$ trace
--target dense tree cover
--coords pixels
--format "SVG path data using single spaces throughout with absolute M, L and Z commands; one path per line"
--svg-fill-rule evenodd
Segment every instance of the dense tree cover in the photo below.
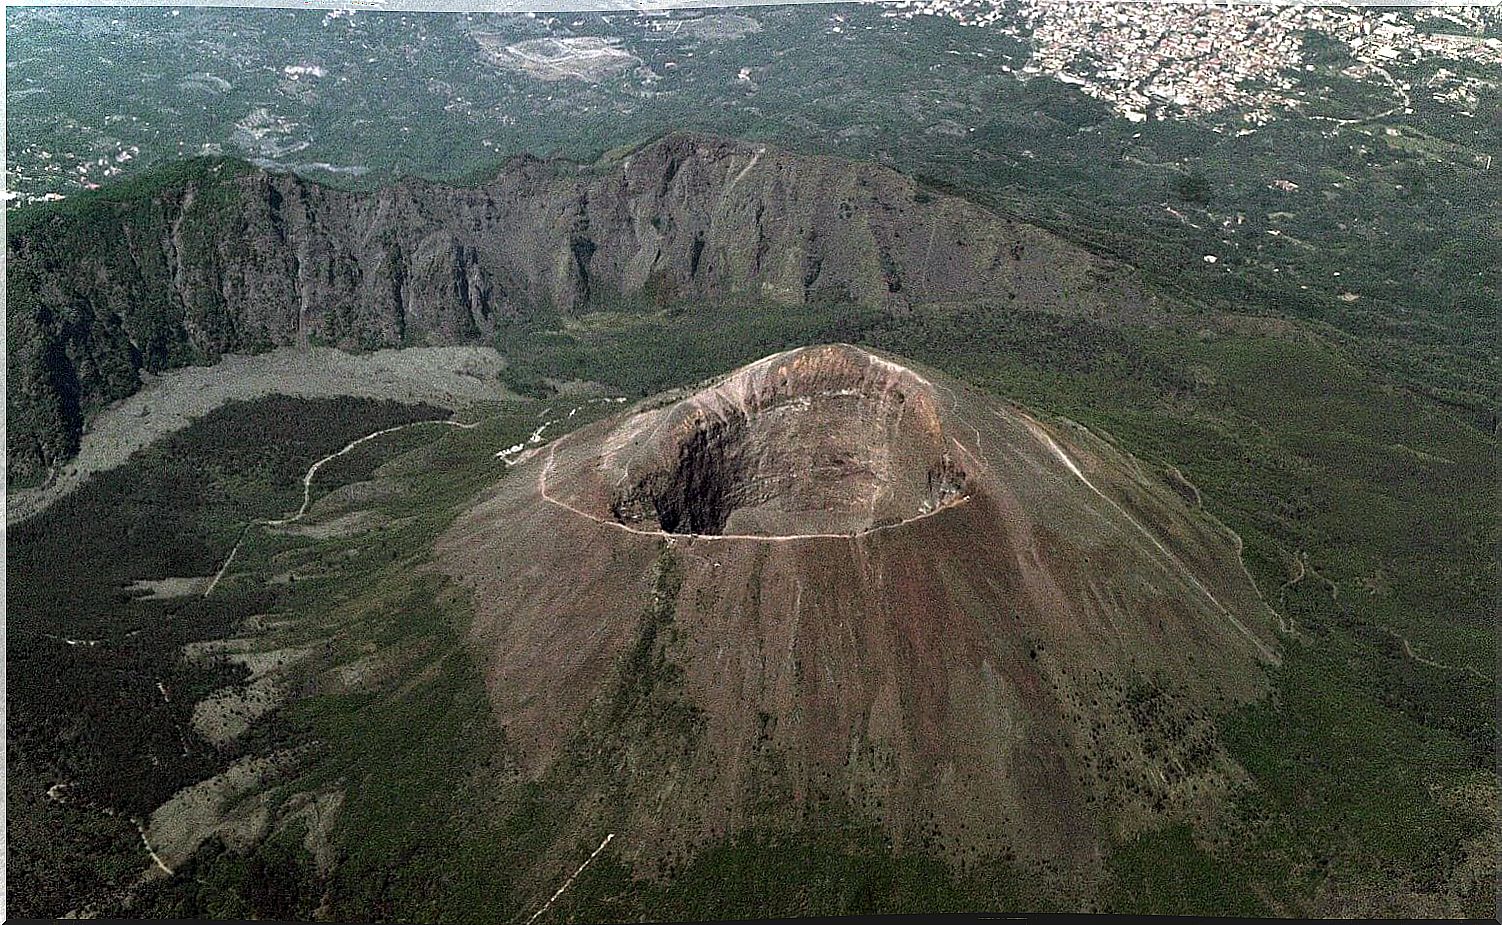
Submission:
M 277 516 L 301 503 L 301 477 L 311 461 L 374 429 L 443 415 L 441 409 L 359 399 L 311 400 L 278 397 L 229 405 L 135 455 L 125 466 L 98 475 L 39 516 L 13 527 L 7 540 L 7 752 L 10 770 L 12 838 L 7 858 L 13 913 L 59 916 L 112 880 L 123 885 L 141 869 L 112 855 L 139 856 L 139 839 L 128 819 L 147 815 L 180 788 L 213 775 L 235 757 L 201 740 L 188 726 L 193 705 L 211 690 L 244 677 L 242 667 L 191 664 L 181 657 L 184 644 L 228 635 L 247 617 L 274 608 L 278 594 L 266 587 L 241 593 L 149 600 L 129 587 L 137 580 L 213 575 L 250 520 Z M 99 864 L 79 860 L 102 851 Z
M 196 343 L 182 319 L 187 315 L 202 329 L 223 331 L 229 322 L 207 288 L 197 289 L 193 306 L 183 302 L 189 292 L 163 248 L 140 243 L 175 239 L 183 246 L 209 252 L 208 241 L 219 240 L 232 249 L 243 237 L 225 185 L 245 164 L 197 159 L 128 181 L 81 200 L 66 200 L 50 210 L 26 210 L 9 223 L 7 245 L 7 453 L 13 480 L 21 484 L 41 478 L 49 464 L 73 455 L 87 415 L 110 402 L 133 393 L 139 386 L 141 369 L 155 374 L 169 368 L 210 361 L 218 354 L 200 338 Z M 171 226 L 170 216 L 187 200 L 198 204 L 185 230 Z M 251 351 L 269 346 L 222 334 L 208 341 Z
M 685 124 L 820 151 L 881 159 L 1140 266 L 1195 311 L 1149 327 L 972 305 L 911 317 L 880 316 L 841 305 L 649 304 L 507 328 L 498 339 L 513 389 L 545 398 L 563 381 L 584 380 L 633 396 L 688 383 L 781 348 L 836 339 L 886 349 L 1108 432 L 1149 463 L 1180 467 L 1208 507 L 1243 536 L 1247 564 L 1267 600 L 1293 627 L 1266 700 L 1217 721 L 1214 733 L 1249 774 L 1222 820 L 1125 839 L 1111 859 L 1101 907 L 1125 912 L 1340 912 L 1363 895 L 1432 897 L 1440 909 L 1477 915 L 1492 905 L 1490 874 L 1468 884 L 1458 873 L 1466 857 L 1490 850 L 1487 800 L 1494 799 L 1495 552 L 1499 541 L 1494 492 L 1497 267 L 1494 176 L 1467 162 L 1470 152 L 1495 149 L 1502 122 L 1482 115 L 1457 132 L 1454 113 L 1421 100 L 1403 119 L 1331 132 L 1290 116 L 1242 138 L 1188 121 L 1126 125 L 1073 89 L 1041 80 L 1015 86 L 949 59 L 939 43 L 986 39 L 936 21 L 878 35 L 864 57 L 827 54 L 819 28 L 768 30 L 744 45 L 703 49 L 647 110 L 614 108 L 603 90 L 543 102 L 530 86 L 486 74 L 491 93 L 552 115 L 509 124 L 486 109 L 474 121 L 496 146 L 453 159 L 464 133 L 420 115 L 414 132 L 379 114 L 365 132 L 327 132 L 327 138 L 374 138 L 371 183 L 400 172 L 485 178 L 501 153 L 527 149 L 584 158 Z M 93 804 L 145 812 L 176 786 L 208 775 L 226 758 L 179 736 L 193 698 L 231 675 L 181 664 L 179 646 L 270 605 L 258 590 L 209 601 L 134 603 L 119 589 L 134 578 L 209 572 L 244 520 L 292 507 L 300 465 L 351 435 L 341 415 L 296 406 L 223 422 L 218 434 L 147 455 L 11 537 L 11 892 L 50 914 L 103 885 L 131 882 L 145 861 L 133 826 Z M 292 832 L 244 855 L 210 843 L 181 875 L 142 895 L 140 909 L 167 915 L 305 915 L 320 903 L 334 918 L 432 918 L 442 909 L 525 911 L 550 892 L 517 873 L 556 833 L 549 826 L 575 794 L 568 785 L 515 787 L 473 663 L 460 646 L 464 609 L 410 576 L 414 540 L 380 551 L 397 563 L 379 582 L 355 572 L 344 584 L 381 600 L 360 632 L 425 653 L 391 688 L 302 701 L 276 732 L 329 743 L 312 780 L 349 785 L 332 872 L 317 872 Z M 674 878 L 644 886 L 608 851 L 562 898 L 553 915 L 577 919 L 1037 907 L 1009 870 L 955 872 L 837 820 L 808 836 L 763 831 L 710 847 Z M 12 434 L 42 434 L 19 458 L 71 450 L 66 433 L 135 372 L 94 358 L 102 345 L 127 343 L 162 365 L 194 359 L 146 313 L 123 331 L 98 304 L 75 300 L 64 318 L 28 314 L 26 277 L 12 277 L 10 344 L 30 343 L 31 326 L 61 333 L 43 350 L 8 358 L 12 390 L 32 394 L 62 353 L 94 365 L 102 390 L 49 382 L 55 404 L 12 405 Z M 13 215 L 13 228 L 141 208 L 143 227 L 161 228 L 149 199 L 201 176 L 211 162 L 192 162 L 128 186 Z M 773 48 L 782 69 L 754 105 L 713 102 L 746 53 Z M 148 309 L 165 271 L 147 264 L 107 295 Z M 974 109 L 966 139 L 921 130 L 954 100 Z M 291 420 L 308 429 L 285 459 L 248 445 Z M 47 259 L 81 246 L 128 258 L 126 241 L 89 239 L 86 220 Z M 416 67 L 368 16 L 365 36 L 401 67 Z M 476 68 L 464 55 L 434 54 L 453 80 Z M 1310 48 L 1333 73 L 1347 63 L 1337 48 Z M 791 10 L 769 15 L 809 26 L 825 13 Z M 362 478 L 371 461 L 359 457 L 330 478 Z M 43 795 L 60 780 L 78 781 L 64 804 Z M 431 472 L 469 471 L 447 456 Z

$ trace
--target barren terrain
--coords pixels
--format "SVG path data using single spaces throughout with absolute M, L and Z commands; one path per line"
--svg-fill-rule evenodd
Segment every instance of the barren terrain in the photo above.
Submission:
M 692 394 L 669 396 L 559 438 L 548 452 L 524 460 L 438 541 L 440 567 L 476 593 L 473 644 L 486 672 L 491 699 L 526 775 L 543 776 L 592 738 L 631 729 L 630 690 L 654 703 L 648 741 L 626 744 L 639 800 L 615 817 L 643 863 L 735 828 L 765 801 L 809 809 L 839 794 L 900 839 L 931 842 L 956 859 L 999 853 L 1078 872 L 1092 870 L 1102 838 L 1211 808 L 1240 773 L 1214 742 L 1208 717 L 1263 690 L 1262 666 L 1278 662 L 1272 617 L 1240 565 L 1236 537 L 1179 495 L 1168 481 L 1080 426 L 1044 418 L 854 347 L 840 345 L 787 351 L 741 369 Z
M 325 347 L 285 348 L 262 354 L 225 356 L 216 365 L 184 367 L 150 379 L 138 392 L 109 406 L 93 419 L 82 436 L 78 455 L 60 468 L 44 486 L 11 492 L 7 505 L 7 524 L 34 516 L 77 488 L 90 474 L 115 468 L 138 450 L 230 401 L 243 401 L 270 394 L 316 397 L 351 396 L 434 403 L 452 408 L 513 397 L 498 379 L 504 361 L 492 347 L 447 346 L 382 350 L 362 355 Z

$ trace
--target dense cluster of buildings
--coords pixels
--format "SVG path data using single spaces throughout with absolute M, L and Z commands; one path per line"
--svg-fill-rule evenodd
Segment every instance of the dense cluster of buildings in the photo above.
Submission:
M 1421 100 L 1440 104 L 1462 117 L 1483 112 L 1502 60 L 1502 6 L 1405 8 L 1343 7 L 1270 3 L 1112 2 L 1090 0 L 880 0 L 881 16 L 893 18 L 943 17 L 970 27 L 997 30 L 1022 42 L 1028 51 L 997 66 L 1021 79 L 1048 78 L 1071 84 L 1132 122 L 1209 117 L 1218 130 L 1246 133 L 1288 111 L 1334 124 L 1368 121 L 1408 111 Z M 122 172 L 142 152 L 111 132 L 113 123 L 138 117 L 113 114 L 97 128 L 75 123 L 77 140 L 25 143 L 9 149 L 6 202 L 10 205 L 61 197 L 59 189 L 91 189 Z M 565 37 L 517 43 L 501 49 L 540 77 L 638 62 L 630 52 L 597 38 Z M 224 142 L 260 158 L 280 158 L 310 145 L 295 125 L 260 108 L 233 125 L 233 136 L 211 144 L 216 152 Z M 680 20 L 644 10 L 646 40 L 733 38 L 761 29 L 755 20 L 740 14 L 719 14 Z M 323 65 L 294 60 L 277 70 L 285 89 L 298 91 L 328 75 Z M 1310 77 L 1328 77 L 1332 66 L 1346 79 L 1372 83 L 1380 92 L 1355 94 L 1347 101 Z M 179 90 L 214 97 L 230 89 L 228 80 L 199 71 L 181 78 Z M 7 101 L 13 104 L 51 89 L 23 71 L 13 71 Z M 179 138 L 177 155 L 200 153 Z M 840 34 L 848 24 L 837 14 L 830 31 Z M 551 29 L 561 20 L 526 14 Z M 535 47 L 554 46 L 557 54 L 527 54 Z M 752 68 L 741 69 L 738 83 L 752 83 Z M 348 14 L 332 10 L 323 21 L 327 25 Z M 448 108 L 466 104 L 452 93 Z
M 1268 121 L 1278 109 L 1301 109 L 1300 74 L 1315 67 L 1306 62 L 1305 46 L 1311 35 L 1322 35 L 1347 47 L 1353 62 L 1349 76 L 1380 80 L 1391 87 L 1394 111 L 1408 107 L 1412 88 L 1393 77 L 1390 67 L 1434 58 L 1502 65 L 1502 41 L 1495 36 L 1502 21 L 1496 8 L 1469 7 L 1411 10 L 1267 4 L 1104 3 L 1093 0 L 901 0 L 884 14 L 891 17 L 942 16 L 970 26 L 1000 29 L 1029 42 L 1032 55 L 1018 76 L 1047 76 L 1078 86 L 1082 92 L 1107 102 L 1118 114 L 1132 121 L 1201 116 L 1234 107 L 1250 125 Z M 1448 103 L 1471 99 L 1456 80 L 1431 81 L 1432 97 Z M 1385 113 L 1351 113 L 1351 121 Z
M 97 189 L 101 185 L 97 180 L 114 177 L 123 173 L 125 165 L 140 153 L 139 145 L 122 145 L 112 153 L 101 156 L 81 157 L 74 151 L 53 152 L 38 144 L 25 145 L 21 153 L 36 165 L 36 172 L 45 177 L 66 178 L 74 185 L 85 190 Z M 6 205 L 62 200 L 65 196 L 56 192 L 21 192 L 14 181 L 27 179 L 12 166 L 4 194 Z

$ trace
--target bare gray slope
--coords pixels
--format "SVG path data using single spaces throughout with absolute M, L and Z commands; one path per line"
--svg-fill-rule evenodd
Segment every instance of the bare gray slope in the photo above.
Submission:
M 283 349 L 255 356 L 228 356 L 212 367 L 193 366 L 170 371 L 145 384 L 140 391 L 100 411 L 81 438 L 79 451 L 45 486 L 11 492 L 6 504 L 7 523 L 15 523 L 39 513 L 80 486 L 92 474 L 117 467 L 133 453 L 231 401 L 281 394 L 313 398 L 346 396 L 435 403 L 451 407 L 512 397 L 497 378 L 504 362 L 492 347 L 453 346 L 383 350 L 359 355 L 330 348 Z

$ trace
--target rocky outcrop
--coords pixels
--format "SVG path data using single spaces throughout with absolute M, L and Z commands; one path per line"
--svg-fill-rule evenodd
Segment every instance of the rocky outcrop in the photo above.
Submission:
M 677 305 L 734 295 L 786 305 L 837 299 L 900 313 L 957 301 L 1096 314 L 1154 311 L 1134 272 L 1035 228 L 959 199 L 932 193 L 898 172 L 833 158 L 800 156 L 764 145 L 677 134 L 596 166 L 518 157 L 483 187 L 450 187 L 409 179 L 369 193 L 340 190 L 228 161 L 194 161 L 130 188 L 17 216 L 7 243 L 11 283 L 9 321 L 10 434 L 7 450 L 13 475 L 25 477 L 70 456 L 88 413 L 135 390 L 141 372 L 311 341 L 359 349 L 489 339 L 504 322 L 621 303 Z

